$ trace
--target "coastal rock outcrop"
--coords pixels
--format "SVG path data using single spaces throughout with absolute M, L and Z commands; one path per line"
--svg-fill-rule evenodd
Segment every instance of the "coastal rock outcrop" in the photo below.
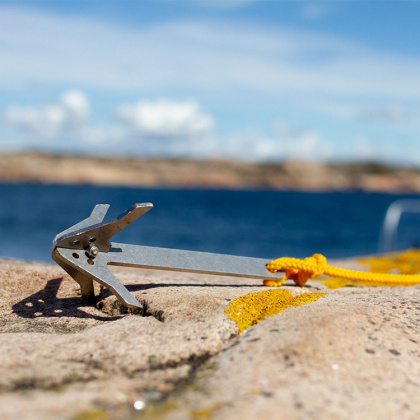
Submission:
M 0 321 L 1 341 L 0 410 L 2 419 L 109 419 L 113 418 L 194 419 L 215 418 L 318 419 L 389 418 L 416 419 L 420 417 L 420 287 L 349 287 L 329 289 L 320 281 L 310 281 L 303 289 L 288 283 L 283 288 L 295 296 L 305 293 L 319 293 L 317 301 L 288 308 L 240 333 L 238 327 L 225 313 L 232 301 L 249 294 L 268 290 L 255 280 L 117 268 L 115 273 L 145 307 L 141 315 L 129 314 L 108 291 L 97 288 L 95 306 L 81 301 L 77 284 L 55 265 L 14 260 L 0 260 Z M 355 265 L 355 261 L 347 261 L 347 266 Z

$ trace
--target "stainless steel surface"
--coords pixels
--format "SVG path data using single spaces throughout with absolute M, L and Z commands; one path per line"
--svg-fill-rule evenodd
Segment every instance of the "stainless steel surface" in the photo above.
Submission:
M 141 204 L 136 204 L 127 210 L 118 217 L 107 222 L 101 223 L 110 205 L 97 205 L 89 218 L 56 236 L 53 243 L 53 246 L 76 249 L 85 249 L 93 243 L 96 245 L 100 252 L 107 252 L 110 247 L 109 239 L 113 236 L 153 207 L 152 203 L 143 203 Z M 86 225 L 87 221 L 93 222 Z
M 267 271 L 265 266 L 271 259 L 265 259 L 199 252 L 114 243 L 109 242 L 110 238 L 126 226 L 153 207 L 149 202 L 135 205 L 115 219 L 103 223 L 103 219 L 110 205 L 96 205 L 90 217 L 57 235 L 53 242 L 52 258 L 80 284 L 83 299 L 94 298 L 93 284 L 91 280 L 95 280 L 112 291 L 123 304 L 133 309 L 142 309 L 140 304 L 108 269 L 106 265 L 115 265 L 164 270 L 190 272 L 251 278 L 278 278 L 280 274 L 273 274 Z
M 380 252 L 389 252 L 397 250 L 397 238 L 398 230 L 401 219 L 402 213 L 420 213 L 420 200 L 412 199 L 403 199 L 395 201 L 388 207 L 382 227 L 378 250 Z
M 99 254 L 99 250 L 96 246 L 92 245 L 94 246 L 90 246 L 87 252 L 88 252 L 88 253 L 91 258 L 94 258 Z

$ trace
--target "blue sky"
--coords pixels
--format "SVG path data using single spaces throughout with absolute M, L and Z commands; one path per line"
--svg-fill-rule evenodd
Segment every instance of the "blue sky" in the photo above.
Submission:
M 133 154 L 141 156 L 164 156 L 274 161 L 285 159 L 303 159 L 317 161 L 373 160 L 399 164 L 420 165 L 420 1 L 380 1 L 358 0 L 313 1 L 281 0 L 156 0 L 128 1 L 86 0 L 0 1 L 0 151 L 41 150 L 101 154 Z

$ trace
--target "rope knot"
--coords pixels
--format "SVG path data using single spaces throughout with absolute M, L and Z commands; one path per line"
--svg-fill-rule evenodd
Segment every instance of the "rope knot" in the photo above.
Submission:
M 302 286 L 311 278 L 315 278 L 323 274 L 327 266 L 327 260 L 322 254 L 315 254 L 311 257 L 306 258 L 303 260 L 285 257 L 280 258 L 271 262 L 266 265 L 267 270 L 274 273 L 278 271 L 285 270 L 285 277 L 281 280 L 281 284 L 288 279 L 292 279 L 297 285 Z M 268 282 L 273 282 L 269 280 Z
M 304 262 L 307 262 L 310 266 L 311 270 L 308 270 L 312 273 L 310 278 L 314 278 L 318 277 L 324 273 L 327 266 L 327 261 L 326 257 L 321 254 L 315 254 L 311 257 L 309 257 L 304 260 Z

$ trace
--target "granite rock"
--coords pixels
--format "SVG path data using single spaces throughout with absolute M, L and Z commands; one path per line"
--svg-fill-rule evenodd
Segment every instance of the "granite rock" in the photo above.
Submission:
M 163 418 L 167 419 L 202 418 L 271 418 L 275 419 L 338 418 L 420 418 L 420 299 L 418 286 L 401 288 L 377 287 L 348 287 L 329 291 L 321 281 L 311 281 L 303 289 L 290 285 L 283 286 L 294 295 L 310 292 L 328 292 L 326 296 L 313 303 L 291 308 L 252 327 L 239 336 L 237 325 L 224 314 L 230 301 L 249 293 L 265 290 L 260 281 L 204 275 L 115 268 L 115 273 L 146 309 L 139 315 L 127 313 L 107 290 L 96 289 L 97 299 L 93 306 L 81 300 L 78 285 L 56 265 L 12 260 L 0 260 L 0 322 L 1 340 L 0 411 L 3 419 L 54 419 Z

